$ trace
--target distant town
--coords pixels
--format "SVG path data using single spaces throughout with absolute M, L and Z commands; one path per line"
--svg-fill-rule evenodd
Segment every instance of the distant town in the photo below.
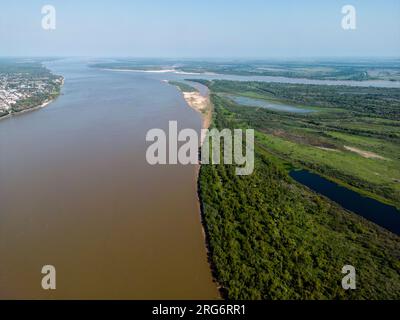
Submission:
M 39 62 L 23 62 L 11 60 L 0 60 L 0 117 L 40 106 L 50 101 L 59 95 L 60 89 L 63 82 L 63 77 L 54 75 Z

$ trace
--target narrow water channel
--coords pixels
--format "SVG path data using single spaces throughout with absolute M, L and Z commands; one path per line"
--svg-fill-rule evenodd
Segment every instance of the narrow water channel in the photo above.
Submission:
M 324 178 L 318 175 L 305 170 L 293 170 L 289 173 L 291 177 L 300 183 L 336 202 L 344 208 L 353 212 L 365 218 L 398 235 L 400 235 L 400 211 L 393 206 L 388 205 L 371 198 L 363 196 L 356 192 L 339 185 Z

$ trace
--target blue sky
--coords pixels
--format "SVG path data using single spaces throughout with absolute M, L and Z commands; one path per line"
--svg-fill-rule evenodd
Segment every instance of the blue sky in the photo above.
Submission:
M 284 0 L 277 1 L 259 0 L 153 0 L 149 1 L 109 0 L 86 1 L 66 0 L 16 0 L 10 1 L 0 0 L 0 56 L 125 56 L 148 57 L 286 57 L 361 56 L 400 56 L 400 0 L 348 0 L 344 1 Z M 41 7 L 51 3 L 56 9 L 57 18 L 56 30 L 46 31 L 41 28 Z M 356 8 L 357 18 L 357 29 L 344 31 L 341 27 L 342 5 L 351 4 Z

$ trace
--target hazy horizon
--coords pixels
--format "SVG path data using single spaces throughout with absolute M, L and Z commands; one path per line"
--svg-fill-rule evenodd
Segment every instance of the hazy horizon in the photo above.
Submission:
M 379 56 L 286 56 L 261 56 L 257 57 L 245 56 L 175 56 L 125 56 L 107 55 L 109 56 L 95 55 L 0 55 L 0 58 L 18 58 L 27 59 L 31 58 L 36 59 L 44 58 L 49 59 L 53 58 L 57 59 L 70 58 L 80 58 L 84 59 L 88 58 L 99 59 L 126 59 L 149 60 L 154 60 L 158 59 L 163 60 L 179 60 L 208 61 L 206 60 L 215 61 L 231 61 L 235 60 L 240 61 L 310 61 L 320 61 L 318 62 L 341 60 L 348 61 L 361 59 L 367 61 L 371 61 L 372 59 L 385 60 L 395 60 L 400 59 L 400 54 L 396 56 L 387 56 L 383 55 Z

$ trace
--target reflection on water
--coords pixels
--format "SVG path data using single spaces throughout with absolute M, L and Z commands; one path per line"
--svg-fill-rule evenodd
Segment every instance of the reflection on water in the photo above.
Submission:
M 64 75 L 66 80 L 61 96 L 46 108 L 0 121 L 0 298 L 214 298 L 218 296 L 216 287 L 211 278 L 200 221 L 196 185 L 196 168 L 192 166 L 149 166 L 145 160 L 145 135 L 148 129 L 157 128 L 168 129 L 168 120 L 177 120 L 180 128 L 201 129 L 200 116 L 186 105 L 177 89 L 158 80 L 131 73 L 116 73 L 87 68 L 85 63 L 70 61 L 59 61 L 48 64 L 56 73 Z M 57 290 L 49 292 L 41 289 L 41 267 L 47 264 L 55 265 L 57 272 Z
M 305 170 L 295 170 L 290 172 L 290 176 L 296 180 L 317 192 L 322 194 L 341 205 L 343 207 L 387 229 L 400 236 L 400 212 L 394 207 L 380 202 L 371 198 L 365 197 L 353 191 L 342 186 L 340 186 L 318 175 Z

